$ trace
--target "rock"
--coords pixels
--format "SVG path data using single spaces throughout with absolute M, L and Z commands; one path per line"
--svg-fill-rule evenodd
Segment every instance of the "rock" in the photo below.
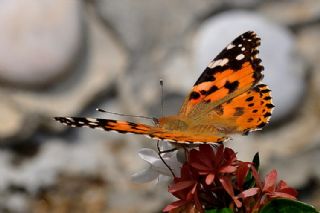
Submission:
M 106 198 L 107 183 L 102 179 L 98 177 L 88 177 L 81 175 L 63 175 L 58 178 L 54 186 L 48 187 L 49 188 L 44 187 L 31 202 L 30 212 L 88 212 L 97 213 L 106 212 L 107 207 Z
M 54 116 L 72 115 L 76 116 L 79 112 L 99 95 L 103 94 L 110 89 L 116 78 L 124 69 L 126 65 L 126 56 L 121 47 L 113 38 L 110 33 L 105 27 L 95 16 L 90 10 L 86 17 L 88 22 L 88 40 L 85 54 L 77 60 L 78 66 L 72 72 L 66 73 L 57 85 L 41 93 L 27 90 L 8 90 L 7 94 L 11 99 L 24 108 L 24 111 L 38 115 L 43 119 L 39 121 L 35 120 L 33 121 L 36 125 L 43 124 L 49 127 L 58 127 L 57 123 L 50 118 Z
M 264 15 L 269 19 L 284 25 L 297 26 L 301 26 L 304 24 L 311 23 L 318 20 L 320 16 L 320 6 L 319 1 L 315 0 L 309 0 L 303 1 L 300 0 L 296 1 L 283 1 L 271 2 L 266 1 L 262 2 L 258 11 Z
M 0 79 L 4 82 L 10 83 L 14 85 L 30 86 L 34 87 L 39 86 L 46 86 L 64 72 L 73 61 L 76 54 L 79 49 L 82 36 L 81 14 L 82 2 L 75 0 L 71 0 L 66 4 L 64 0 L 48 0 L 37 2 L 30 0 L 23 1 L 11 0 L 6 0 L 2 2 L 0 13 L 0 24 L 1 28 L 0 45 Z
M 36 128 L 36 124 L 35 126 L 33 122 L 29 122 L 36 118 L 34 118 L 29 114 L 24 113 L 22 108 L 16 103 L 11 99 L 4 94 L 0 94 L 0 100 L 1 98 L 0 107 L 1 116 L 0 119 L 0 144 L 6 144 L 14 140 L 20 140 L 24 139 L 32 134 Z
M 100 1 L 96 1 L 96 8 L 107 23 L 111 25 L 129 49 L 133 52 L 138 52 L 147 51 L 158 45 L 164 46 L 173 45 L 171 39 L 179 39 L 183 37 L 182 34 L 185 33 L 186 28 L 191 26 L 192 19 L 203 16 L 221 5 L 223 1 L 217 1 L 203 0 L 199 1 L 195 0 L 176 0 L 172 1 L 168 0 L 162 1 L 157 1 L 139 0 L 135 1 L 125 0 L 102 0 Z
M 298 105 L 300 105 L 300 101 L 305 91 L 305 84 L 304 77 L 306 68 L 300 57 L 296 53 L 295 40 L 292 34 L 285 29 L 265 19 L 256 13 L 241 11 L 229 11 L 208 19 L 200 28 L 194 41 L 194 49 L 196 65 L 199 75 L 208 63 L 212 59 L 230 42 L 239 35 L 244 32 L 250 30 L 256 31 L 259 37 L 261 37 L 260 57 L 265 68 L 264 74 L 265 76 L 263 82 L 267 84 L 272 91 L 273 101 L 275 107 L 271 121 L 281 120 L 292 114 Z
M 154 212 L 162 207 L 163 203 L 163 199 L 168 198 L 169 194 L 165 196 L 167 188 L 163 186 L 156 187 L 152 184 L 137 185 L 130 182 L 130 175 L 140 167 L 138 157 L 134 148 L 127 146 L 127 149 L 118 149 L 108 141 L 102 140 L 93 140 L 81 142 L 76 138 L 66 142 L 62 140 L 56 139 L 47 140 L 47 143 L 43 144 L 38 154 L 16 166 L 11 164 L 12 154 L 2 150 L 0 152 L 0 190 L 4 193 L 8 193 L 6 197 L 2 196 L 0 200 L 0 204 L 6 199 L 12 199 L 8 190 L 9 186 L 15 186 L 23 191 L 25 196 L 25 200 L 34 200 L 34 202 L 26 202 L 28 204 L 34 203 L 36 208 L 55 208 L 64 203 L 73 203 L 72 197 L 77 200 L 88 196 L 91 198 L 87 200 L 80 205 L 95 205 L 91 202 L 97 194 L 96 200 L 101 202 L 98 206 L 103 207 L 103 203 L 108 207 L 108 211 L 113 212 L 127 212 L 131 209 L 141 212 Z M 37 197 L 48 198 L 48 204 L 53 204 L 50 206 L 41 206 Z M 98 180 L 98 184 L 102 192 L 97 188 L 94 180 Z M 12 203 L 2 205 L 12 208 Z M 139 205 L 146 200 L 148 201 L 144 206 Z M 92 190 L 92 196 L 89 196 L 89 190 Z M 101 197 L 105 197 L 102 202 Z
M 309 84 L 309 88 L 312 92 L 311 93 L 311 99 L 315 101 L 314 106 L 317 106 L 317 111 L 319 111 L 320 107 L 320 69 L 318 65 L 318 63 L 320 59 L 320 42 L 319 44 L 320 31 L 319 29 L 320 25 L 314 25 L 316 26 L 305 27 L 297 33 L 297 44 L 299 53 L 302 54 L 305 59 L 309 61 L 310 67 L 310 73 L 308 80 L 310 80 Z

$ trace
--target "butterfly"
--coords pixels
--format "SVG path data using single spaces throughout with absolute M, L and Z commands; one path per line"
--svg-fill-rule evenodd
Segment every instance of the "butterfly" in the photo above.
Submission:
M 191 91 L 184 101 L 178 114 L 170 116 L 160 117 L 154 126 L 140 123 L 136 123 L 109 119 L 76 117 L 55 117 L 55 120 L 72 127 L 87 127 L 122 133 L 131 133 L 145 135 L 155 139 L 168 141 L 183 144 L 220 143 L 229 138 L 231 134 L 238 133 L 246 135 L 251 131 L 257 130 L 263 128 L 268 122 L 272 113 L 273 106 L 270 90 L 267 85 L 258 83 L 264 78 L 262 72 L 264 68 L 261 64 L 261 60 L 257 55 L 259 52 L 257 48 L 260 44 L 260 39 L 253 31 L 248 31 L 239 36 L 222 50 L 208 65 L 193 86 Z

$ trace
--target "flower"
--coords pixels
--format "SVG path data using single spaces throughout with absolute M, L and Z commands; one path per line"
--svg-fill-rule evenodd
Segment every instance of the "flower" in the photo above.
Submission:
M 278 184 L 276 183 L 277 177 L 277 171 L 273 170 L 268 173 L 263 181 L 261 180 L 259 175 L 255 168 L 251 167 L 252 174 L 255 180 L 256 186 L 248 189 L 240 193 L 237 197 L 242 198 L 244 203 L 246 203 L 246 212 L 258 212 L 259 209 L 270 201 L 275 198 L 283 198 L 296 200 L 297 192 L 296 190 L 290 187 L 281 179 Z M 250 207 L 249 203 L 254 203 L 254 205 Z
M 169 192 L 179 199 L 179 200 L 172 203 L 163 209 L 166 212 L 172 212 L 184 209 L 188 206 L 193 211 L 203 212 L 205 208 L 216 206 L 222 206 L 231 199 L 233 199 L 237 206 L 241 207 L 241 203 L 234 194 L 231 178 L 229 175 L 234 173 L 237 168 L 236 154 L 231 149 L 226 148 L 222 145 L 218 146 L 215 150 L 209 145 L 199 145 L 199 149 L 192 149 L 188 154 L 188 161 L 185 162 L 181 170 L 181 177 L 174 178 L 173 183 L 169 188 Z
M 173 213 L 183 212 L 192 213 L 200 213 L 207 209 L 218 209 L 228 207 L 235 212 L 257 212 L 267 203 L 275 198 L 279 198 L 296 199 L 297 192 L 281 180 L 277 185 L 277 172 L 274 170 L 267 174 L 263 182 L 258 174 L 259 156 L 257 153 L 253 162 L 243 162 L 236 159 L 236 154 L 232 149 L 223 147 L 224 145 L 213 146 L 207 145 L 201 145 L 196 149 L 186 150 L 186 160 L 181 169 L 181 175 L 174 178 L 172 183 L 169 187 L 168 191 L 178 199 L 165 207 L 162 211 Z
M 142 159 L 148 163 L 148 167 L 138 172 L 134 173 L 131 177 L 132 181 L 136 183 L 143 183 L 152 181 L 156 179 L 159 181 L 165 181 L 172 178 L 172 174 L 167 166 L 163 162 L 159 156 L 159 154 L 152 149 L 144 148 L 139 150 L 138 154 Z M 162 153 L 161 156 L 163 159 L 172 170 L 174 174 L 180 176 L 180 172 L 182 165 L 182 163 L 178 161 L 177 156 L 179 150 L 169 151 L 171 152 Z M 173 148 L 171 144 L 165 141 L 161 141 L 160 150 L 169 150 Z
M 175 197 L 179 198 L 179 200 L 172 203 L 165 207 L 163 211 L 166 212 L 174 210 L 181 209 L 179 210 L 186 208 L 185 206 L 191 207 L 196 206 L 196 209 L 202 209 L 201 204 L 199 200 L 198 193 L 200 184 L 198 184 L 198 175 L 190 165 L 186 164 L 184 164 L 181 169 L 181 177 L 175 178 L 174 177 L 174 182 L 169 188 L 169 192 L 171 192 Z
M 205 144 L 199 146 L 199 150 L 194 149 L 190 151 L 190 165 L 194 168 L 198 170 L 199 175 L 205 176 L 205 183 L 208 185 L 212 184 L 215 179 L 219 174 L 223 174 L 232 173 L 236 171 L 236 155 L 231 148 L 226 148 L 222 145 L 218 146 L 214 153 L 214 151 L 210 145 Z

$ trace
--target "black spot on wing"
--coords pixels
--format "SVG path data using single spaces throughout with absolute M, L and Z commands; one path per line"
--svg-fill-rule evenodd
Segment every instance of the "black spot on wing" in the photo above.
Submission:
M 274 105 L 270 103 L 269 103 L 265 105 L 267 106 L 266 107 L 270 109 L 274 108 Z
M 271 96 L 268 96 L 264 97 L 264 100 L 271 100 L 272 99 Z
M 229 90 L 229 93 L 231 93 L 235 91 L 238 87 L 239 86 L 239 82 L 237 81 L 231 82 L 227 81 L 224 86 L 225 88 Z
M 244 132 L 242 134 L 246 136 L 249 134 L 250 130 L 244 130 Z
M 219 105 L 213 109 L 218 115 L 223 115 L 224 111 L 223 107 L 220 105 Z
M 244 114 L 244 108 L 242 107 L 236 107 L 235 109 L 235 113 L 232 115 L 236 116 L 240 116 Z
M 265 119 L 266 118 L 271 116 L 272 114 L 269 112 L 268 112 L 264 114 Z
M 261 122 L 257 127 L 258 128 L 262 128 L 267 124 L 265 122 Z
M 207 94 L 208 95 L 212 93 L 217 91 L 218 89 L 218 87 L 214 85 L 215 86 L 213 86 L 206 92 Z
M 254 98 L 255 97 L 251 96 L 249 97 L 244 101 L 248 102 L 252 101 Z
M 259 93 L 267 93 L 271 91 L 270 89 L 264 89 L 259 91 L 261 92 Z
M 194 99 L 195 100 L 199 98 L 200 98 L 200 94 L 198 92 L 192 91 L 189 97 L 189 101 L 190 100 Z
M 203 82 L 213 81 L 217 80 L 216 79 L 214 75 L 216 72 L 220 72 L 223 70 L 216 68 L 211 68 L 207 67 L 197 80 L 194 85 L 197 85 Z

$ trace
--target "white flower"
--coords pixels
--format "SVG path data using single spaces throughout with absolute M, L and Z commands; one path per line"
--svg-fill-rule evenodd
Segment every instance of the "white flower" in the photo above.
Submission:
M 159 156 L 157 152 L 152 149 L 144 148 L 137 153 L 141 158 L 149 164 L 148 167 L 132 175 L 132 181 L 138 183 L 143 183 L 152 181 L 156 179 L 161 182 L 168 180 L 172 178 L 172 174 L 166 165 L 162 161 Z M 176 176 L 180 176 L 180 170 L 182 166 L 182 163 L 178 161 L 177 156 L 178 150 L 177 150 L 165 153 L 162 153 L 161 156 L 163 159 L 172 170 Z M 160 141 L 160 150 L 169 150 L 173 148 L 173 147 L 170 143 L 165 141 Z

